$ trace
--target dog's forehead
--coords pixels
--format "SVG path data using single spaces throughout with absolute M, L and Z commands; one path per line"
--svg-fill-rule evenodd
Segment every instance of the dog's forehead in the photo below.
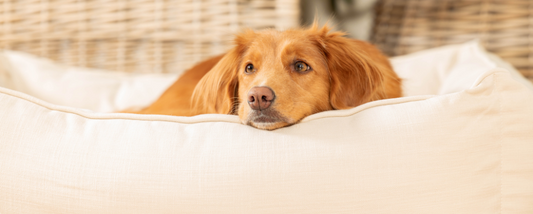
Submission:
M 262 55 L 266 55 L 277 56 L 280 54 L 289 54 L 297 52 L 306 52 L 317 49 L 310 37 L 306 36 L 304 32 L 296 31 L 282 31 L 268 30 L 266 31 L 262 31 L 258 33 L 249 47 L 250 51 L 257 52 Z

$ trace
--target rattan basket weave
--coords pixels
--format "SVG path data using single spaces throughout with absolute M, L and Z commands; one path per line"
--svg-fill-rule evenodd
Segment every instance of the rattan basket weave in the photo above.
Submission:
M 0 48 L 24 51 L 72 65 L 131 72 L 180 72 L 202 59 L 226 51 L 232 44 L 233 35 L 246 27 L 254 29 L 269 28 L 284 29 L 299 26 L 299 0 L 0 0 Z
M 533 81 L 533 0 L 380 0 L 376 6 L 376 16 L 373 34 L 373 43 L 377 44 L 386 54 L 393 56 L 405 54 L 420 50 L 443 45 L 459 43 L 478 38 L 489 51 L 497 54 L 512 64 L 528 78 Z

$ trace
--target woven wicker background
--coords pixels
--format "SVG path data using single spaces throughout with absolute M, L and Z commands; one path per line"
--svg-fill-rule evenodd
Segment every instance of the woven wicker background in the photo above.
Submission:
M 395 56 L 442 45 L 460 43 L 478 38 L 489 51 L 495 53 L 512 64 L 528 78 L 533 81 L 533 0 L 527 0 L 389 0 L 380 0 L 376 7 L 376 17 L 372 40 L 386 53 L 391 56 Z
M 130 72 L 180 72 L 206 57 L 225 52 L 232 44 L 233 35 L 244 27 L 249 27 L 253 29 L 270 28 L 284 29 L 299 26 L 299 0 L 0 0 L 0 48 L 24 51 L 72 65 Z

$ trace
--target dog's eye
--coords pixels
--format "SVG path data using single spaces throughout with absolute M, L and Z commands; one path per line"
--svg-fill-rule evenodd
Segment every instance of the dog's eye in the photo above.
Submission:
M 309 67 L 306 63 L 299 61 L 294 64 L 294 67 L 295 71 L 302 73 L 304 73 L 310 70 L 310 65 Z
M 248 64 L 245 68 L 245 73 L 249 74 L 254 72 L 254 68 L 253 64 Z

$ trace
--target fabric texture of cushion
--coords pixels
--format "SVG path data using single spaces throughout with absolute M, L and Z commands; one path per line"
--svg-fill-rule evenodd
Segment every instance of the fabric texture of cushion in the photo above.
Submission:
M 67 102 L 53 102 L 52 91 L 48 100 L 30 93 L 0 87 L 0 213 L 319 213 L 500 213 L 504 214 L 533 213 L 533 101 L 533 87 L 504 62 L 485 52 L 476 42 L 443 47 L 392 59 L 394 67 L 403 79 L 406 97 L 371 102 L 349 110 L 329 111 L 311 115 L 298 124 L 273 131 L 260 130 L 240 124 L 236 115 L 204 115 L 189 117 L 103 113 L 117 107 L 84 106 L 88 111 Z M 15 87 L 5 79 L 2 85 Z M 160 94 L 162 88 L 152 90 Z M 69 76 L 66 72 L 57 77 Z

